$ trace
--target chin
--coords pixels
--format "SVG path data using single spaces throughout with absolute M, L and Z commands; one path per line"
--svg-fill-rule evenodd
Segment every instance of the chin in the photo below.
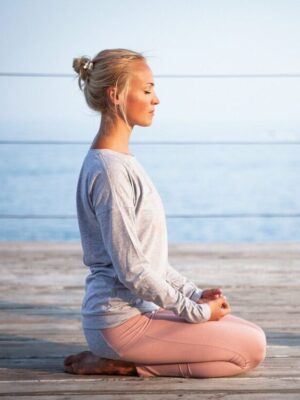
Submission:
M 152 120 L 145 121 L 143 126 L 148 126 L 152 125 L 153 120 L 151 119 Z
M 134 124 L 142 127 L 146 127 L 152 125 L 152 121 L 150 122 L 141 122 Z

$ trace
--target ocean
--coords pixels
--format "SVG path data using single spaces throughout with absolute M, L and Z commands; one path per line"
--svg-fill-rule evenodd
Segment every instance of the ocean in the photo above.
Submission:
M 213 144 L 182 145 L 140 144 L 130 144 L 130 150 L 145 168 L 161 196 L 166 213 L 169 243 L 188 242 L 295 242 L 300 240 L 300 146 L 288 144 Z M 0 240 L 27 240 L 72 241 L 80 240 L 79 229 L 77 225 L 75 195 L 78 176 L 83 159 L 90 146 L 86 144 L 0 144 Z

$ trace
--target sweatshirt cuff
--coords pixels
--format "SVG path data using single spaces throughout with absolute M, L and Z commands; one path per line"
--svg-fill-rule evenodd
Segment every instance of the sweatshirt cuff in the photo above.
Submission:
M 196 302 L 200 299 L 202 294 L 203 290 L 199 288 L 197 288 L 190 297 L 190 299 Z
M 207 322 L 211 317 L 211 310 L 210 306 L 206 303 L 202 303 L 198 305 L 201 305 L 205 319 Z

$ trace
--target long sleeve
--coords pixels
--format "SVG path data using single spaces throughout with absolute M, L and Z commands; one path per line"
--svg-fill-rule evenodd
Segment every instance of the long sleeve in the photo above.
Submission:
M 95 213 L 100 226 L 101 233 L 105 248 L 110 258 L 118 278 L 120 282 L 141 299 L 152 302 L 161 307 L 172 311 L 189 322 L 196 323 L 207 321 L 210 317 L 210 308 L 208 304 L 197 304 L 171 285 L 156 272 L 143 252 L 141 243 L 137 234 L 136 227 L 133 188 L 126 168 L 120 164 L 117 169 L 107 170 L 107 179 L 100 175 L 95 179 L 92 200 Z
M 191 299 L 196 302 L 198 300 L 199 300 L 202 294 L 203 290 L 199 288 L 191 281 L 181 274 L 169 264 L 168 263 L 167 270 L 167 275 L 166 279 L 172 286 Z

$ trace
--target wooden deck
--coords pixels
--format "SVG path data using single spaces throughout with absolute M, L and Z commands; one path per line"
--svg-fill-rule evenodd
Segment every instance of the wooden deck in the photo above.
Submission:
M 170 246 L 170 263 L 203 288 L 221 286 L 231 305 L 233 314 L 257 323 L 266 331 L 268 346 L 266 359 L 258 368 L 245 374 L 229 378 L 193 379 L 158 377 L 146 378 L 90 375 L 86 376 L 71 375 L 63 372 L 63 360 L 66 355 L 87 349 L 80 322 L 80 307 L 87 270 L 82 263 L 82 253 L 80 243 L 28 242 L 0 242 L 1 288 L 0 295 L 1 317 L 0 397 L 7 399 L 96 399 L 115 400 L 120 398 L 125 400 L 200 399 L 275 399 L 300 400 L 300 244 L 237 245 L 185 244 Z

